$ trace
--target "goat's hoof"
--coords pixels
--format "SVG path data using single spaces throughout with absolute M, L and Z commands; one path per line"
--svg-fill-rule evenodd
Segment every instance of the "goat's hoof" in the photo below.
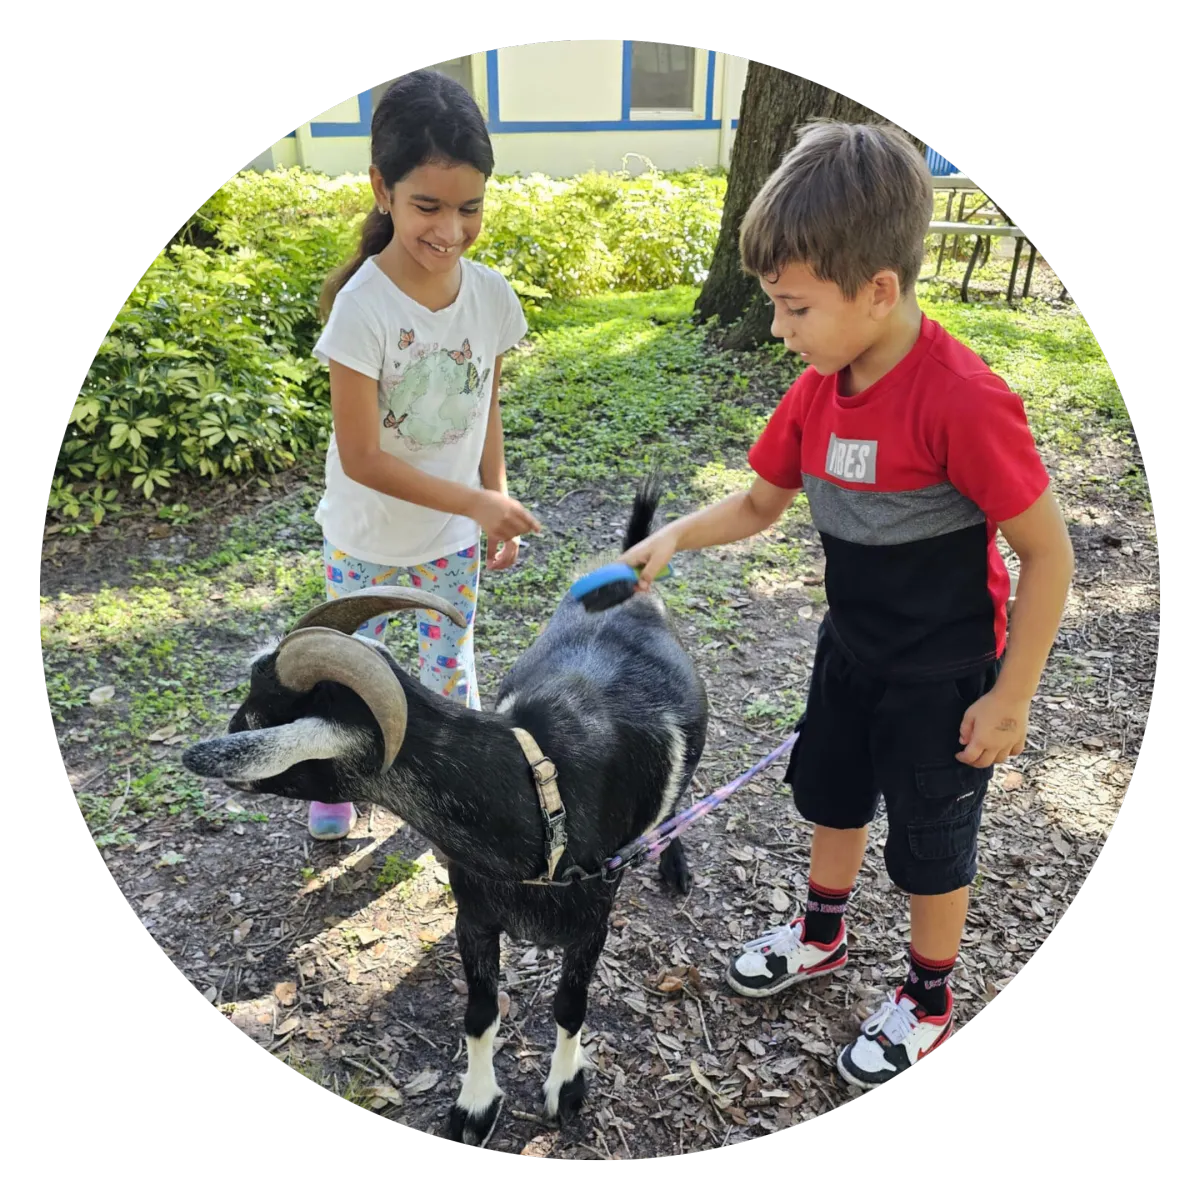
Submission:
M 503 1101 L 503 1093 L 499 1093 L 486 1108 L 477 1112 L 471 1112 L 456 1103 L 450 1112 L 447 1124 L 447 1135 L 450 1140 L 481 1147 L 485 1146 L 496 1126 Z
M 693 877 L 684 854 L 681 849 L 678 853 L 664 854 L 660 860 L 658 869 L 660 878 L 665 887 L 679 895 L 687 895 L 692 887 Z
M 546 1107 L 547 1115 L 561 1126 L 568 1124 L 580 1114 L 587 1096 L 587 1082 L 584 1070 L 581 1069 L 570 1079 L 559 1085 L 557 1096 L 548 1093 Z

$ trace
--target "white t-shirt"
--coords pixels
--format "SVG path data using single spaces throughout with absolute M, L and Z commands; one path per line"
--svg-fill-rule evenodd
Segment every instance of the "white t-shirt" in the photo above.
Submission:
M 461 260 L 461 286 L 454 303 L 433 313 L 401 291 L 369 257 L 339 292 L 313 354 L 325 365 L 331 360 L 378 380 L 380 448 L 430 475 L 471 487 L 480 486 L 479 469 L 489 415 L 494 359 L 518 344 L 528 329 L 520 303 L 507 281 L 497 271 L 468 259 Z M 364 486 L 346 476 L 332 435 L 326 458 L 326 489 L 314 515 L 332 544 L 355 558 L 392 567 L 422 564 L 476 543 L 480 531 L 475 521 L 409 503 Z

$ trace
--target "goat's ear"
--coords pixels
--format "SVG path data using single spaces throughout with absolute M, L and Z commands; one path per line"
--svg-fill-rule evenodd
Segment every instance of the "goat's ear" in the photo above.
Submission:
M 182 761 L 185 768 L 197 775 L 236 782 L 250 782 L 277 776 L 301 761 L 336 758 L 364 748 L 364 734 L 319 718 L 308 717 L 286 725 L 238 732 L 197 743 L 183 752 Z

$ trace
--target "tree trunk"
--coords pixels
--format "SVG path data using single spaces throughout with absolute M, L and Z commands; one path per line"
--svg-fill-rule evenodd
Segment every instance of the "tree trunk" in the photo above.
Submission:
M 858 123 L 880 123 L 883 118 L 839 93 L 785 71 L 752 61 L 749 65 L 732 152 L 727 191 L 717 245 L 709 274 L 695 305 L 695 317 L 703 322 L 714 316 L 722 329 L 718 343 L 726 349 L 744 349 L 769 341 L 772 309 L 765 301 L 757 280 L 742 271 L 737 238 L 747 207 L 794 142 L 797 127 L 812 118 L 823 117 Z M 923 153 L 925 145 L 912 139 Z

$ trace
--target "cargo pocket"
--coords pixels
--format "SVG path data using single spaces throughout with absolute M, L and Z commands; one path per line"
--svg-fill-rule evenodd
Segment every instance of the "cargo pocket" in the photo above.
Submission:
M 925 860 L 954 859 L 971 855 L 974 849 L 982 813 L 982 802 L 990 773 L 963 764 L 953 763 L 915 768 L 915 777 L 918 794 L 929 804 L 929 811 L 940 814 L 936 819 L 911 821 L 908 826 L 908 843 L 914 858 Z

